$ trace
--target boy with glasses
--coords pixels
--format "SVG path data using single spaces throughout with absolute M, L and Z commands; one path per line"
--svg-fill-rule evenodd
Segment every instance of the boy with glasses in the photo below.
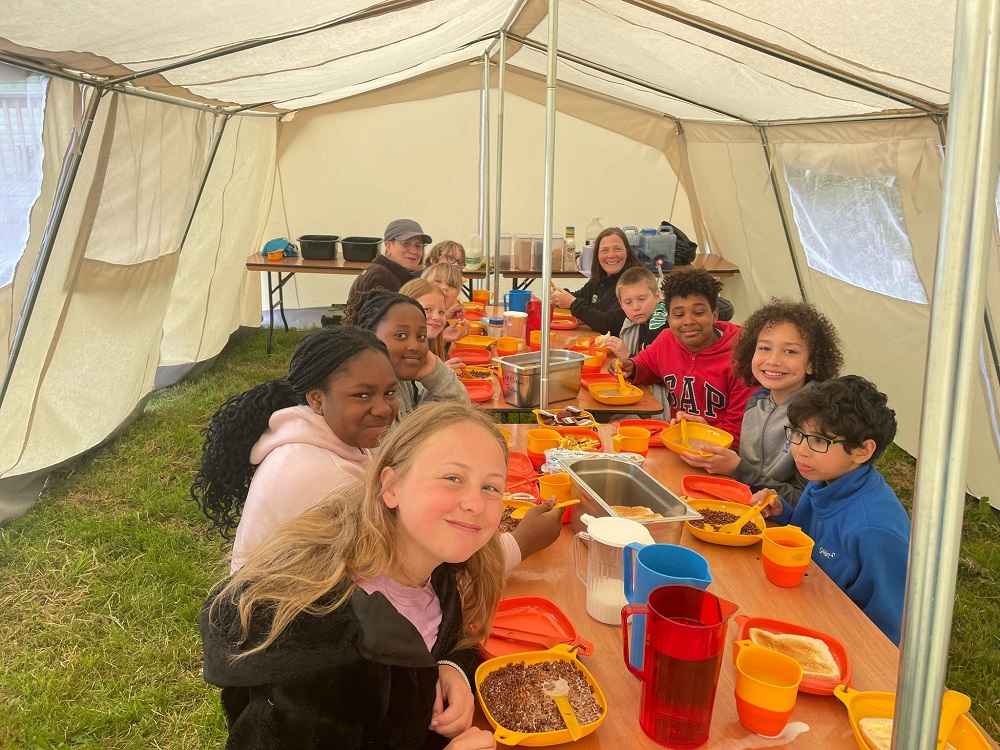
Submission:
M 794 510 L 781 498 L 772 501 L 762 514 L 779 523 L 798 526 L 815 541 L 812 558 L 895 644 L 899 644 L 907 568 L 910 520 L 891 488 L 873 465 L 896 435 L 895 412 L 887 406 L 887 397 L 862 376 L 850 375 L 818 383 L 803 392 L 789 405 L 785 433 L 797 469 L 808 482 Z M 760 503 L 772 490 L 756 492 L 753 502 Z

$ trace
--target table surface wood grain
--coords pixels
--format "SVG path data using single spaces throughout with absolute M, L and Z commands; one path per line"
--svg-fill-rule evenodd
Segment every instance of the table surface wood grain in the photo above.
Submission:
M 801 585 L 787 590 L 768 583 L 763 573 L 759 544 L 749 547 L 724 547 L 697 540 L 684 528 L 679 543 L 700 553 L 709 561 L 713 582 L 707 590 L 740 606 L 737 615 L 768 618 L 794 623 L 835 636 L 845 647 L 850 660 L 852 686 L 858 690 L 895 691 L 900 652 L 845 594 L 812 562 Z M 504 596 L 541 596 L 552 600 L 569 618 L 582 636 L 594 644 L 594 654 L 581 658 L 604 692 L 609 705 L 607 717 L 599 730 L 573 744 L 573 749 L 661 747 L 645 735 L 639 724 L 641 682 L 627 670 L 623 657 L 622 628 L 605 625 L 588 616 L 585 606 L 585 585 L 577 578 L 574 566 L 571 531 L 568 524 L 555 544 L 527 559 L 509 575 Z M 709 741 L 702 747 L 723 750 L 755 750 L 783 747 L 855 750 L 858 746 L 851 731 L 846 708 L 834 697 L 799 693 L 789 728 L 804 724 L 807 730 L 795 738 L 767 739 L 749 732 L 739 721 L 734 700 L 735 676 L 731 642 L 737 638 L 738 626 L 731 621 L 717 691 Z M 677 455 L 663 447 L 651 448 L 642 468 L 678 495 L 683 476 L 703 473 L 684 464 Z M 524 450 L 528 425 L 510 425 L 515 450 Z M 615 431 L 614 425 L 601 425 L 599 431 L 608 445 Z M 479 711 L 477 725 L 489 727 Z

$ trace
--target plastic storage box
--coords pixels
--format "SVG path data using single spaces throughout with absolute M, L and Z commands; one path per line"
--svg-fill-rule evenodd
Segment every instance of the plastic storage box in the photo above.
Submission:
M 382 241 L 379 237 L 350 236 L 340 240 L 343 253 L 343 257 L 345 261 L 357 262 L 369 262 L 375 259 L 378 253 L 378 249 Z

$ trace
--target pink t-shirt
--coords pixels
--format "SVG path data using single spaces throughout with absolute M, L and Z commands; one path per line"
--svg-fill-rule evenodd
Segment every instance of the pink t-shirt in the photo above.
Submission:
M 385 576 L 378 576 L 374 579 L 358 582 L 358 586 L 367 593 L 371 594 L 377 591 L 383 594 L 401 615 L 402 615 L 415 627 L 422 637 L 429 652 L 435 644 L 442 619 L 442 612 L 439 599 L 432 587 L 429 579 L 420 588 L 406 586 Z

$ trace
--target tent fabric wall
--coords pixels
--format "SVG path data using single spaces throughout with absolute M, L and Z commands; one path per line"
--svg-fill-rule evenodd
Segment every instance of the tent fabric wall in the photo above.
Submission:
M 316 233 L 380 236 L 388 222 L 403 215 L 417 219 L 434 240 L 453 239 L 466 245 L 478 222 L 479 131 L 481 68 L 420 79 L 420 99 L 395 86 L 386 96 L 367 95 L 355 106 L 330 105 L 301 112 L 292 122 L 281 124 L 278 152 L 283 217 L 271 216 L 268 227 L 280 227 L 286 219 L 289 238 Z M 559 103 L 555 213 L 556 232 L 563 233 L 565 225 L 574 225 L 580 238 L 592 217 L 601 216 L 607 225 L 643 223 L 650 227 L 665 218 L 687 230 L 693 226 L 686 194 L 670 162 L 677 162 L 675 125 L 671 120 L 641 110 L 629 110 L 574 92 L 560 92 Z M 544 83 L 508 70 L 508 91 L 505 101 L 502 232 L 540 233 L 542 229 L 542 175 L 544 152 Z M 344 302 L 353 277 L 298 274 L 285 288 L 286 308 L 308 308 Z M 492 131 L 490 153 L 495 155 L 496 133 Z M 490 194 L 491 211 L 495 201 L 495 189 Z M 495 157 L 489 169 L 496 176 Z
M 159 367 L 181 367 L 205 361 L 217 355 L 226 344 L 232 331 L 241 326 L 259 326 L 261 314 L 259 275 L 245 272 L 245 258 L 258 244 L 270 205 L 275 173 L 276 123 L 272 118 L 235 117 L 228 123 L 181 253 L 164 321 Z
M 191 211 L 210 131 L 210 114 L 114 94 L 103 101 L 43 282 L 4 408 L 4 439 L 0 441 L 0 465 L 5 476 L 28 473 L 57 464 L 94 446 L 113 432 L 152 388 L 164 318 L 177 264 L 179 240 Z M 61 87 L 52 93 L 57 100 L 71 93 Z M 81 373 L 80 362 L 100 363 Z
M 709 247 L 740 267 L 740 275 L 726 281 L 725 293 L 733 300 L 738 320 L 772 296 L 799 298 L 800 293 L 777 206 L 760 135 L 754 127 L 743 125 L 720 125 L 688 122 L 684 127 L 684 141 Z

